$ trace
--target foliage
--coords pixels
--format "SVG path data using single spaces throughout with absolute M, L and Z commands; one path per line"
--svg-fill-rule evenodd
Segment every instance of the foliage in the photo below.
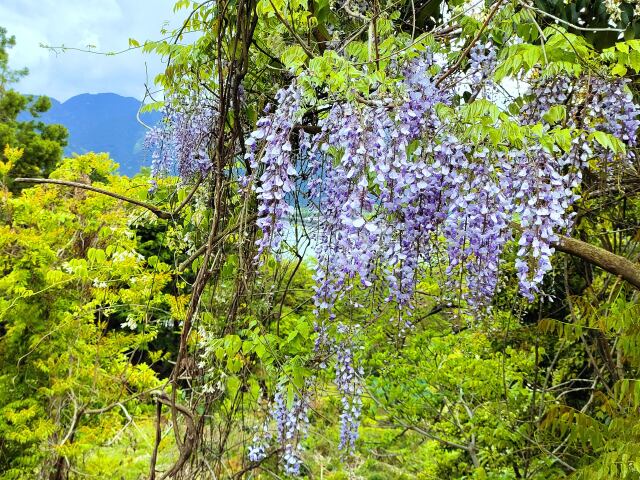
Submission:
M 24 149 L 24 153 L 21 159 L 13 164 L 9 176 L 14 178 L 18 177 L 45 176 L 51 172 L 62 157 L 63 148 L 67 142 L 67 130 L 61 125 L 53 124 L 47 125 L 37 119 L 38 115 L 50 109 L 51 103 L 47 97 L 41 96 L 23 95 L 7 87 L 28 73 L 26 69 L 15 71 L 10 69 L 8 65 L 9 49 L 15 45 L 15 38 L 7 36 L 7 32 L 5 28 L 0 27 L 0 145 Z M 5 182 L 13 192 L 19 188 L 10 181 Z M 22 114 L 30 115 L 31 120 L 22 120 L 18 117 Z M 8 160 L 5 156 L 4 161 Z
M 639 331 L 637 323 L 637 107 L 631 96 L 637 87 L 626 75 L 638 68 L 636 40 L 625 38 L 602 45 L 589 35 L 524 2 L 500 2 L 477 7 L 455 0 L 426 20 L 424 2 L 234 1 L 196 3 L 180 0 L 175 11 L 188 10 L 183 26 L 163 41 L 130 44 L 168 57 L 167 69 L 156 81 L 165 90 L 164 123 L 149 133 L 148 145 L 153 151 L 153 177 L 118 178 L 106 157 L 93 154 L 66 160 L 50 176 L 64 185 L 33 187 L 14 198 L 4 186 L 0 248 L 6 276 L 0 281 L 0 462 L 5 478 L 70 478 L 115 472 L 130 478 L 264 478 L 434 478 L 449 479 L 638 478 Z M 29 154 L 8 141 L 2 172 Z M 81 183 L 117 194 L 118 199 L 85 189 Z M 574 256 L 553 255 L 556 248 Z
M 97 194 L 46 187 L 37 187 L 23 191 L 20 197 L 8 199 L 2 206 L 3 224 L 0 231 L 0 249 L 4 274 L 0 284 L 0 362 L 3 366 L 0 380 L 0 476 L 7 479 L 30 478 L 41 468 L 62 474 L 70 465 L 79 469 L 84 458 L 102 444 L 116 444 L 131 420 L 128 412 L 140 409 L 137 396 L 161 385 L 150 363 L 134 361 L 136 350 L 146 351 L 157 334 L 157 327 L 147 326 L 136 328 L 137 322 L 146 323 L 151 317 L 162 318 L 171 302 L 160 292 L 170 279 L 165 263 L 157 262 L 152 266 L 136 251 L 137 240 L 129 224 L 134 218 L 120 202 Z M 89 154 L 66 160 L 62 167 L 52 172 L 52 177 L 72 180 L 98 178 L 112 189 L 131 192 L 141 181 L 114 176 L 115 165 L 104 155 Z M 160 358 L 163 352 L 148 352 Z

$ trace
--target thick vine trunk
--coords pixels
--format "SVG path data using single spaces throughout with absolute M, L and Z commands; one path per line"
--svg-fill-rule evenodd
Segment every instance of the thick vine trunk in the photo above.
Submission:
M 597 266 L 604 270 L 621 278 L 640 291 L 640 266 L 624 257 L 612 253 L 604 249 L 571 237 L 563 236 L 553 246 L 557 250 L 580 258 L 587 262 Z

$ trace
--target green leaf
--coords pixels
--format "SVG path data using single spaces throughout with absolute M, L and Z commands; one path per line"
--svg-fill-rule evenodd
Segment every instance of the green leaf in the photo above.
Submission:
M 266 352 L 266 347 L 263 342 L 262 343 L 259 339 L 254 345 L 254 350 L 259 359 L 263 359 L 264 356 Z
M 232 398 L 235 396 L 239 389 L 241 385 L 241 381 L 237 376 L 233 375 L 232 375 L 227 378 L 226 385 L 228 396 L 228 397 Z
M 160 110 L 164 105 L 164 101 L 157 101 L 155 102 L 147 103 L 140 108 L 140 113 L 144 113 L 154 111 Z
M 547 121 L 548 123 L 553 124 L 558 123 L 562 121 L 566 118 L 566 107 L 563 105 L 557 105 L 550 108 L 548 112 L 543 115 L 543 119 Z
M 571 150 L 571 144 L 572 138 L 570 129 L 561 129 L 559 130 L 555 130 L 553 133 L 554 138 L 556 143 L 563 151 L 568 152 Z
M 554 139 L 549 135 L 545 134 L 540 137 L 540 142 L 542 146 L 545 150 L 549 152 L 553 152 L 555 143 Z
M 629 44 L 625 42 L 617 42 L 615 46 L 616 49 L 622 52 L 627 53 L 629 52 Z
M 323 24 L 327 21 L 330 11 L 330 6 L 328 0 L 311 0 L 314 2 L 315 12 L 315 16 L 318 20 L 318 24 Z
M 281 56 L 281 60 L 285 67 L 291 71 L 296 72 L 304 65 L 307 58 L 307 54 L 304 51 L 300 45 L 292 45 L 283 52 Z
M 629 65 L 636 73 L 640 72 L 640 52 L 636 50 L 632 50 L 629 54 Z
M 627 69 L 624 65 L 620 64 L 616 64 L 610 72 L 614 75 L 622 76 L 626 75 L 627 71 Z
M 536 46 L 531 45 L 527 45 L 523 54 L 523 59 L 526 65 L 530 68 L 537 64 L 541 58 L 541 50 Z
M 232 373 L 236 373 L 241 370 L 242 364 L 242 363 L 238 357 L 234 356 L 227 359 L 227 363 L 226 366 L 228 371 Z
M 618 138 L 604 132 L 600 131 L 596 131 L 589 135 L 589 140 L 594 140 L 604 147 L 616 153 L 620 153 L 626 150 L 624 145 Z

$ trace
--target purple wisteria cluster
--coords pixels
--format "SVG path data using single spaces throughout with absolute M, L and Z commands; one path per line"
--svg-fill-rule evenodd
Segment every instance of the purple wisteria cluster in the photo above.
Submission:
M 269 421 L 274 424 L 275 432 L 275 440 L 283 450 L 282 459 L 285 471 L 289 475 L 299 475 L 302 464 L 301 453 L 302 449 L 301 442 L 307 435 L 309 423 L 308 418 L 309 404 L 304 392 L 299 391 L 294 393 L 292 402 L 288 406 L 287 397 L 287 388 L 286 384 L 280 384 L 274 396 L 268 421 L 262 426 L 262 431 L 255 435 L 253 441 L 248 450 L 248 459 L 253 462 L 258 462 L 266 458 L 268 448 L 273 438 L 268 425 Z
M 287 216 L 294 212 L 287 195 L 294 189 L 294 178 L 297 174 L 292 143 L 292 131 L 301 119 L 301 91 L 294 82 L 288 88 L 279 90 L 276 96 L 278 107 L 274 112 L 270 112 L 272 107 L 268 105 L 265 110 L 266 115 L 260 118 L 246 143 L 248 150 L 246 156 L 253 170 L 262 171 L 258 181 L 253 183 L 259 202 L 257 223 L 263 233 L 258 243 L 258 256 L 266 249 L 278 249 L 283 239 L 285 231 Z
M 175 139 L 173 137 L 172 126 L 174 122 L 173 115 L 166 106 L 163 110 L 163 116 L 159 124 L 149 129 L 145 136 L 144 143 L 144 147 L 151 155 L 151 171 L 152 177 L 157 178 L 171 172 L 174 159 L 173 155 Z
M 256 433 L 251 444 L 248 449 L 248 454 L 247 454 L 249 461 L 258 463 L 267 457 L 267 452 L 272 436 L 269 430 L 267 422 L 262 427 L 261 431 Z
M 394 301 L 409 314 L 414 289 L 424 265 L 431 265 L 439 248 L 438 238 L 445 238 L 448 280 L 446 289 L 463 298 L 471 309 L 488 308 L 497 284 L 501 254 L 506 243 L 519 234 L 516 267 L 522 294 L 531 300 L 550 267 L 554 241 L 572 227 L 571 209 L 586 161 L 592 157 L 613 158 L 613 153 L 589 139 L 590 134 L 599 130 L 615 136 L 629 146 L 634 146 L 638 109 L 624 90 L 624 82 L 561 76 L 532 79 L 531 98 L 517 119 L 523 126 L 542 124 L 545 132 L 553 128 L 544 117 L 557 104 L 567 109 L 566 125 L 572 130 L 571 147 L 568 151 L 544 149 L 534 136 L 525 138 L 520 146 L 478 147 L 465 138 L 458 124 L 437 114 L 437 104 L 450 105 L 453 95 L 438 88 L 430 74 L 430 54 L 412 60 L 403 68 L 400 101 L 380 98 L 371 103 L 335 103 L 318 124 L 322 131 L 311 140 L 310 155 L 314 162 L 315 181 L 311 181 L 311 191 L 319 211 L 316 256 L 316 312 L 332 319 L 333 305 L 357 286 L 367 288 L 381 280 L 387 288 L 386 301 Z M 260 139 L 271 122 L 285 126 L 265 144 L 271 153 L 260 158 L 281 174 L 280 184 L 289 187 L 287 171 L 292 164 L 292 155 L 286 135 L 291 133 L 291 125 L 300 118 L 299 104 L 293 95 L 262 121 L 256 134 Z M 471 51 L 470 74 L 476 84 L 489 81 L 488 73 L 495 62 L 495 48 L 491 44 L 477 46 Z M 281 233 L 282 223 L 277 221 L 289 208 L 284 200 L 276 209 L 269 194 L 260 207 L 273 214 L 262 218 L 267 247 L 274 230 Z
M 572 214 L 566 212 L 578 197 L 572 192 L 582 168 L 575 161 L 575 156 L 546 151 L 539 143 L 533 143 L 526 149 L 512 151 L 513 162 L 508 175 L 514 211 L 520 218 L 521 235 L 518 241 L 518 250 L 515 265 L 521 293 L 532 302 L 546 273 L 552 269 L 551 258 L 554 252 L 552 244 L 558 240 L 558 234 L 570 229 Z M 532 101 L 525 104 L 520 115 L 521 123 L 525 125 L 544 124 L 546 129 L 550 128 L 544 120 L 544 116 L 554 106 L 565 105 L 571 96 L 574 86 L 570 78 L 562 76 L 547 78 L 538 78 L 533 81 L 531 91 Z
M 516 159 L 518 168 L 513 171 L 518 179 L 515 196 L 515 213 L 520 216 L 521 235 L 518 241 L 519 248 L 515 264 L 520 286 L 521 293 L 532 302 L 544 276 L 551 268 L 551 257 L 554 251 L 552 244 L 558 240 L 559 233 L 568 229 L 570 225 L 570 216 L 565 214 L 575 198 L 571 190 L 566 187 L 566 182 L 571 175 L 563 176 L 557 166 L 552 157 L 539 146 L 532 146 L 527 155 L 519 155 Z
M 362 407 L 362 380 L 364 373 L 362 368 L 354 366 L 353 343 L 349 329 L 343 325 L 338 325 L 338 333 L 346 337 L 337 345 L 335 371 L 335 383 L 341 396 L 340 431 L 340 449 L 350 453 L 354 453 L 357 439 Z
M 493 85 L 492 76 L 497 64 L 497 50 L 494 44 L 490 42 L 485 44 L 479 43 L 475 45 L 470 51 L 469 56 L 469 80 L 474 91 L 478 90 L 486 85 Z
M 521 293 L 532 301 L 546 273 L 552 269 L 551 258 L 554 252 L 553 244 L 558 240 L 559 234 L 571 231 L 575 214 L 569 210 L 579 197 L 576 191 L 582 180 L 582 172 L 591 158 L 597 158 L 602 166 L 608 169 L 613 165 L 616 157 L 622 163 L 631 156 L 631 152 L 622 156 L 594 141 L 589 140 L 591 134 L 598 131 L 613 135 L 629 147 L 635 146 L 640 111 L 624 88 L 624 81 L 598 78 L 558 76 L 549 78 L 540 77 L 533 80 L 531 89 L 532 101 L 522 109 L 521 120 L 523 124 L 541 123 L 546 130 L 551 129 L 544 116 L 555 106 L 563 106 L 566 112 L 565 124 L 574 131 L 568 151 L 549 151 L 536 142 L 529 145 L 527 151 L 515 150 L 509 185 L 514 195 L 512 202 L 515 212 L 520 218 L 521 233 L 516 263 Z
M 377 238 L 380 232 L 375 222 L 367 222 L 367 218 L 373 214 L 374 197 L 370 194 L 368 177 L 369 167 L 366 162 L 369 157 L 367 139 L 363 137 L 364 127 L 358 111 L 350 105 L 335 105 L 326 120 L 333 126 L 327 143 L 319 144 L 324 151 L 315 151 L 311 154 L 316 158 L 322 158 L 327 154 L 329 145 L 342 145 L 340 162 L 326 164 L 322 173 L 311 186 L 319 201 L 319 210 L 324 213 L 318 219 L 320 226 L 316 256 L 319 265 L 315 272 L 316 290 L 316 306 L 321 309 L 330 309 L 342 293 L 350 289 L 349 280 L 358 277 L 364 287 L 372 285 L 371 280 L 373 260 L 376 250 Z M 320 160 L 313 167 L 322 168 Z
M 219 118 L 217 111 L 210 100 L 204 98 L 194 102 L 182 105 L 179 109 L 171 106 L 164 107 L 163 117 L 159 125 L 152 128 L 147 132 L 144 144 L 146 149 L 151 152 L 152 163 L 151 168 L 152 177 L 159 177 L 175 171 L 183 181 L 187 181 L 198 175 L 205 175 L 212 167 L 209 151 L 216 129 Z
M 428 72 L 429 62 L 421 57 L 404 71 L 404 81 L 398 86 L 403 92 L 402 103 L 393 110 L 388 105 L 370 106 L 335 104 L 320 124 L 323 131 L 312 140 L 317 179 L 312 185 L 312 192 L 321 214 L 318 220 L 320 227 L 316 250 L 318 265 L 315 273 L 316 287 L 315 301 L 317 311 L 327 311 L 330 316 L 334 304 L 352 288 L 354 279 L 365 289 L 381 278 L 388 284 L 387 301 L 396 300 L 400 305 L 410 307 L 420 261 L 429 258 L 428 240 L 436 225 L 438 191 L 434 188 L 437 182 L 432 165 L 420 160 L 420 149 L 410 154 L 411 144 L 427 130 L 437 128 L 440 123 L 435 114 L 435 105 L 449 102 L 448 96 L 437 90 Z
M 460 289 L 459 278 L 466 277 L 467 289 L 456 294 L 466 300 L 469 306 L 477 310 L 488 309 L 498 281 L 500 256 L 505 245 L 511 238 L 509 223 L 512 212 L 511 203 L 505 194 L 509 187 L 504 174 L 509 171 L 509 157 L 499 150 L 491 151 L 487 148 L 479 148 L 473 151 L 468 147 L 457 146 L 452 137 L 448 138 L 449 150 L 448 182 L 451 182 L 445 193 L 445 200 L 448 205 L 447 214 L 443 222 L 442 232 L 447 241 L 447 251 L 449 260 L 446 272 L 448 277 L 447 287 L 450 293 Z
M 553 106 L 565 104 L 571 94 L 572 88 L 572 83 L 570 78 L 563 75 L 551 77 L 541 77 L 534 79 L 531 83 L 531 89 L 530 93 L 532 100 L 524 105 L 521 112 L 520 119 L 523 124 L 534 124 L 541 121 L 544 114 L 550 110 Z
M 613 82 L 609 79 L 595 78 L 588 81 L 584 87 L 589 98 L 584 127 L 588 131 L 602 131 L 614 136 L 630 147 L 637 147 L 637 140 L 636 133 L 640 125 L 638 106 L 633 101 L 632 95 L 625 88 L 629 81 L 628 79 L 617 79 Z M 608 160 L 612 161 L 612 152 L 607 152 Z M 633 158 L 633 153 L 628 151 L 627 158 Z M 594 148 L 601 148 L 599 145 Z

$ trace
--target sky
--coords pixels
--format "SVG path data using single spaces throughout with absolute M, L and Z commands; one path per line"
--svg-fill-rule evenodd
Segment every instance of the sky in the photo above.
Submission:
M 16 45 L 9 53 L 11 67 L 15 69 L 27 67 L 30 74 L 13 87 L 22 93 L 46 95 L 61 101 L 82 93 L 96 93 L 111 92 L 140 99 L 144 96 L 145 89 L 144 85 L 148 77 L 150 88 L 156 74 L 162 71 L 161 59 L 157 55 L 145 54 L 137 50 L 114 56 L 108 56 L 72 51 L 57 54 L 39 46 L 41 44 L 81 48 L 94 45 L 96 51 L 117 51 L 127 49 L 129 37 L 141 41 L 162 39 L 160 30 L 167 21 L 173 27 L 180 22 L 179 15 L 173 13 L 174 0 L 0 0 L 0 25 L 8 29 L 8 34 L 16 36 Z

